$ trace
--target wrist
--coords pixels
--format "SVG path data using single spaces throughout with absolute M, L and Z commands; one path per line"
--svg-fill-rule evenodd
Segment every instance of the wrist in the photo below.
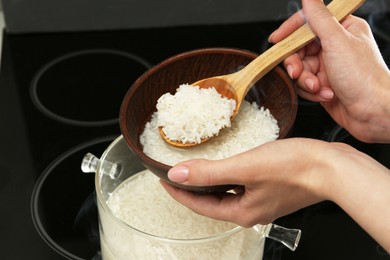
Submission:
M 368 156 L 360 152 L 351 146 L 345 143 L 317 141 L 321 144 L 316 147 L 318 152 L 311 163 L 312 165 L 310 172 L 310 188 L 313 193 L 324 200 L 329 200 L 339 204 L 339 199 L 343 197 L 343 193 L 350 188 L 351 182 L 352 173 L 360 172 L 366 174 L 365 169 L 370 167 L 363 167 L 363 166 Z M 315 154 L 312 151 L 311 154 Z
M 301 171 L 299 182 L 303 190 L 307 190 L 321 200 L 331 200 L 335 197 L 333 189 L 336 187 L 335 179 L 337 179 L 340 172 L 340 168 L 343 164 L 341 159 L 349 148 L 349 146 L 341 143 L 332 143 L 318 140 L 304 139 L 302 140 L 311 146 L 306 147 L 306 151 L 311 151 L 305 155 L 306 166 Z
M 367 142 L 374 143 L 374 142 L 381 143 L 385 143 L 390 141 L 390 107 L 388 103 L 390 99 L 390 72 L 387 68 L 387 70 L 382 71 L 382 73 L 377 73 L 377 76 L 373 80 L 371 87 L 375 91 L 371 103 L 373 108 L 369 110 L 367 130 Z

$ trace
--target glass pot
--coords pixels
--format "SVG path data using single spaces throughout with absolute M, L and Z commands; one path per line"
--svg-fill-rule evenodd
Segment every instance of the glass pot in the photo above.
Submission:
M 112 142 L 102 155 L 100 159 L 89 153 L 84 156 L 81 167 L 83 172 L 96 172 L 95 183 L 99 216 L 99 223 L 101 246 L 101 253 L 104 260 L 119 259 L 167 259 L 171 260 L 178 259 L 202 259 L 262 259 L 265 237 L 281 242 L 293 251 L 297 247 L 300 237 L 301 231 L 296 229 L 287 229 L 274 224 L 264 225 L 257 225 L 251 228 L 244 228 L 237 226 L 225 232 L 208 237 L 189 239 L 175 239 L 158 236 L 135 228 L 124 222 L 114 214 L 107 203 L 110 196 L 117 187 L 130 177 L 146 169 L 139 160 L 135 157 L 124 140 L 122 135 Z M 229 255 L 223 256 L 227 251 Z

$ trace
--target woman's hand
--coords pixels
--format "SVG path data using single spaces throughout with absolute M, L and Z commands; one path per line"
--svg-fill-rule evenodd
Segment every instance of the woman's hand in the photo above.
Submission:
M 221 220 L 233 222 L 244 227 L 249 227 L 258 223 L 267 224 L 278 218 L 323 200 L 330 200 L 336 203 L 341 207 L 390 252 L 390 240 L 388 236 L 390 232 L 390 207 L 385 206 L 390 204 L 390 171 L 370 157 L 345 144 L 339 143 L 330 143 L 322 141 L 302 138 L 292 138 L 267 143 L 247 152 L 226 159 L 213 161 L 205 160 L 192 160 L 178 164 L 169 171 L 168 176 L 172 181 L 187 185 L 198 186 L 237 184 L 242 188 L 237 189 L 235 193 L 200 195 L 173 186 L 161 180 L 164 187 L 172 197 L 198 214 Z M 376 216 L 374 222 L 372 216 Z
M 322 163 L 322 158 L 332 156 L 328 153 L 324 153 L 328 144 L 324 142 L 307 139 L 290 139 L 265 144 L 250 151 L 222 160 L 215 161 L 203 160 L 194 160 L 181 163 L 173 168 L 168 175 L 171 180 L 182 184 L 207 186 L 212 185 L 237 184 L 245 188 L 236 190 L 237 194 L 199 195 L 162 183 L 168 192 L 178 201 L 200 214 L 214 218 L 233 222 L 246 227 L 252 226 L 257 223 L 266 224 L 280 217 L 327 198 L 321 191 L 322 179 L 327 176 L 328 165 Z
M 330 13 L 321 0 L 302 0 L 303 11 L 298 12 L 280 26 L 269 38 L 270 42 L 277 43 L 290 34 L 306 21 L 318 37 L 318 39 L 285 60 L 284 65 L 291 78 L 297 80 L 297 93 L 302 97 L 309 100 L 320 102 L 337 123 L 348 130 L 351 134 L 362 141 L 369 142 L 390 142 L 390 108 L 388 104 L 390 97 L 390 73 L 380 53 L 371 31 L 365 20 L 354 16 L 349 16 L 340 24 Z

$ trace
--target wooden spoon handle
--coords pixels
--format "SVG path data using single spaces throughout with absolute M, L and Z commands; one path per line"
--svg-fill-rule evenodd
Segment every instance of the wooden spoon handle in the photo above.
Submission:
M 239 78 L 241 88 L 236 90 L 238 96 L 242 95 L 244 97 L 251 86 L 286 58 L 306 45 L 317 37 L 306 22 L 305 24 L 291 34 L 287 37 L 270 48 L 268 50 L 258 57 L 237 74 L 241 74 Z M 342 21 L 346 17 L 351 14 L 363 4 L 366 0 L 334 0 L 326 6 L 329 10 L 338 21 Z

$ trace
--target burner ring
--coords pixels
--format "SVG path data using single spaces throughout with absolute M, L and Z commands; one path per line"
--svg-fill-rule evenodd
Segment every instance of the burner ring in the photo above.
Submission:
M 338 125 L 337 125 L 330 131 L 329 135 L 326 140 L 330 142 L 342 142 L 346 140 L 347 138 L 351 137 L 350 133 L 342 127 Z
M 95 175 L 83 173 L 80 168 L 80 163 L 86 152 L 102 152 L 118 136 L 106 136 L 100 138 L 88 141 L 70 149 L 60 155 L 49 164 L 40 175 L 33 188 L 30 204 L 31 217 L 36 230 L 46 244 L 59 254 L 67 258 L 81 260 L 86 259 L 90 259 L 97 254 L 100 247 L 96 232 L 98 232 L 97 215 L 97 205 L 91 205 L 95 189 L 94 183 Z
M 30 95 L 33 102 L 37 109 L 50 118 L 65 124 L 88 127 L 113 125 L 119 123 L 119 107 L 123 97 L 133 82 L 144 72 L 152 66 L 148 61 L 136 55 L 122 51 L 109 49 L 91 49 L 73 52 L 66 54 L 55 59 L 43 66 L 33 77 L 30 88 Z M 112 104 L 117 105 L 116 114 L 107 115 L 107 113 L 112 113 Z M 110 106 L 111 111 L 104 111 L 104 105 Z M 107 118 L 95 118 L 91 120 L 84 118 L 102 116 Z M 119 87 L 118 91 L 114 91 L 115 89 L 111 86 Z M 39 91 L 43 88 L 44 91 Z

